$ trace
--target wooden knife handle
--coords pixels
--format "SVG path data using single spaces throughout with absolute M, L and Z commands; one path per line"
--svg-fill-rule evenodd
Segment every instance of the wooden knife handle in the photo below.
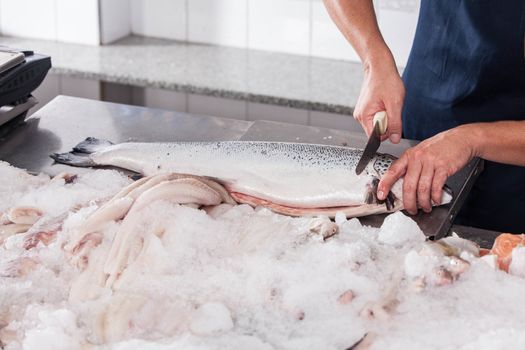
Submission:
M 376 122 L 378 124 L 380 133 L 381 135 L 385 134 L 388 126 L 388 120 L 387 116 L 386 111 L 380 111 L 375 114 L 373 120 L 373 125 L 375 126 Z

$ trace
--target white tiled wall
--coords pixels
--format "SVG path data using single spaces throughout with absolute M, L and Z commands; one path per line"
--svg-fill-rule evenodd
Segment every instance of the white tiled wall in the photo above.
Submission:
M 131 0 L 131 26 L 132 32 L 140 35 L 178 40 L 186 40 L 187 36 L 187 0 Z
M 100 41 L 98 0 L 0 0 L 0 31 L 2 35 L 17 36 L 77 43 L 93 45 L 98 45 Z
M 136 0 L 132 0 L 132 30 L 137 34 L 181 39 L 189 41 L 248 48 L 355 61 L 359 61 L 358 56 L 336 27 L 328 15 L 321 0 Z M 417 21 L 420 0 L 374 0 L 379 23 L 387 44 L 390 46 L 399 65 L 405 65 L 409 53 Z M 142 30 L 140 21 L 148 22 L 148 12 L 156 13 L 154 25 L 158 30 Z M 163 33 L 169 30 L 177 31 L 177 35 Z M 186 13 L 182 12 L 185 3 Z
M 56 40 L 64 42 L 72 42 L 93 45 L 98 45 L 100 41 L 99 20 L 99 13 L 98 0 L 56 0 Z
M 133 87 L 110 83 L 102 83 L 92 80 L 74 78 L 52 74 L 48 74 L 43 83 L 33 94 L 39 101 L 38 105 L 30 111 L 33 113 L 50 101 L 59 94 L 94 99 L 101 99 L 113 102 L 138 105 L 149 107 L 189 113 L 215 116 L 233 119 L 248 120 L 268 120 L 336 129 L 361 132 L 361 127 L 351 116 L 304 110 L 300 109 L 207 96 L 183 93 L 159 89 Z
M 323 1 L 313 1 L 311 9 L 312 11 L 311 34 L 311 54 L 315 56 L 355 61 L 359 61 L 359 57 L 332 21 L 327 12 L 322 2 Z
M 94 80 L 90 80 L 84 79 L 65 76 L 62 76 L 60 80 L 61 81 L 60 88 L 61 86 L 61 91 L 65 91 L 69 94 L 73 96 L 81 97 L 96 100 L 101 100 L 101 82 Z
M 48 74 L 42 83 L 32 94 L 38 100 L 38 104 L 29 111 L 33 113 L 42 107 L 49 102 L 55 97 L 61 93 L 61 77 L 53 74 Z
M 2 34 L 90 44 L 109 43 L 132 32 L 140 35 L 213 44 L 274 51 L 355 61 L 359 58 L 330 19 L 321 0 L 0 0 L 0 30 Z M 374 0 L 381 30 L 399 65 L 406 64 L 416 26 L 420 0 Z
M 34 38 L 55 40 L 56 36 L 56 0 L 0 0 L 0 21 L 2 34 L 7 35 L 29 37 Z
M 309 1 L 301 0 L 248 0 L 249 9 L 248 14 L 248 30 L 249 37 L 248 44 L 249 48 L 273 51 L 278 51 L 304 55 L 309 55 L 310 37 L 310 6 Z
M 97 81 L 55 75 L 53 74 L 48 74 L 40 86 L 33 92 L 33 96 L 38 100 L 39 104 L 31 109 L 30 113 L 33 113 L 42 107 L 58 95 L 62 94 L 79 97 L 93 99 L 101 99 L 101 83 Z
M 101 16 L 100 20 L 101 44 L 107 44 L 130 34 L 131 30 L 131 5 L 130 0 L 100 0 L 99 3 Z
M 379 26 L 383 36 L 387 44 L 393 53 L 396 60 L 397 65 L 402 66 L 406 65 L 412 44 L 418 19 L 419 7 L 420 2 L 417 0 L 383 0 L 379 2 L 380 17 L 379 18 Z
M 233 0 L 190 0 L 188 3 L 188 41 L 240 47 L 246 47 L 248 38 L 248 16 L 247 18 L 248 5 L 247 1 Z
M 142 104 L 147 107 L 164 109 L 169 110 L 173 110 L 183 112 L 187 112 L 187 97 L 186 93 L 181 93 L 177 92 L 158 89 L 150 88 L 144 88 L 144 101 L 142 101 Z
M 132 101 L 131 103 L 139 102 L 140 104 L 148 107 L 159 108 L 170 110 L 235 119 L 252 121 L 259 120 L 266 120 L 284 122 L 302 125 L 308 125 L 336 129 L 362 132 L 362 128 L 356 120 L 350 116 L 346 115 L 305 110 L 301 109 L 249 102 L 194 94 L 188 94 L 158 89 L 153 89 L 147 88 L 143 90 L 144 98 L 139 101 Z

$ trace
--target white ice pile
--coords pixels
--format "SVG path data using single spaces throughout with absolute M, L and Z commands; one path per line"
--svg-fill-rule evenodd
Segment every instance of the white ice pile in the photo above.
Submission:
M 366 335 L 373 349 L 525 349 L 525 309 L 520 301 L 525 294 L 525 279 L 491 269 L 486 263 L 472 256 L 464 256 L 471 266 L 447 284 L 414 285 L 418 278 L 449 262 L 446 257 L 426 254 L 436 247 L 426 248 L 423 234 L 412 220 L 401 213 L 391 214 L 380 229 L 362 226 L 358 220 L 337 216 L 338 234 L 326 240 L 311 232 L 312 219 L 280 216 L 263 209 L 246 206 L 223 206 L 209 215 L 202 210 L 163 201 L 155 201 L 139 213 L 136 229 L 143 233 L 132 260 L 112 286 L 105 285 L 101 272 L 120 221 L 105 225 L 103 241 L 89 252 L 85 271 L 73 264 L 63 248 L 85 218 L 130 181 L 115 171 L 95 171 L 78 177 L 74 182 L 51 181 L 44 176 L 34 177 L 0 163 L 2 180 L 0 212 L 18 206 L 37 206 L 49 217 L 64 217 L 58 233 L 47 245 L 41 242 L 28 249 L 24 246 L 23 234 L 10 236 L 0 248 L 0 339 L 7 349 L 215 349 L 347 349 Z M 525 266 L 524 253 L 517 258 L 516 270 Z M 24 270 L 21 262 L 33 262 Z
M 516 247 L 512 252 L 512 259 L 511 263 L 509 267 L 509 271 L 511 274 L 525 278 L 525 247 Z
M 413 220 L 409 219 L 399 211 L 385 218 L 385 219 L 378 236 L 378 240 L 383 243 L 392 245 L 401 246 L 414 242 L 424 242 L 426 238 L 424 234 Z

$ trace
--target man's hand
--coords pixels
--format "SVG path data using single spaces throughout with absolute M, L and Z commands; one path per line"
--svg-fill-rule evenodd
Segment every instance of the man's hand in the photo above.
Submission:
M 373 117 L 376 112 L 386 111 L 388 118 L 388 124 L 387 133 L 382 139 L 390 138 L 391 142 L 398 143 L 401 137 L 401 111 L 405 93 L 404 85 L 400 77 L 392 54 L 385 42 L 379 30 L 372 0 L 349 1 L 345 0 L 323 0 L 330 15 L 342 33 L 351 44 L 362 60 L 365 72 L 365 76 L 360 95 L 354 111 L 354 116 L 361 124 L 369 136 L 373 130 Z
M 400 141 L 402 129 L 401 118 L 401 114 L 405 93 L 404 85 L 394 64 L 392 59 L 385 59 L 384 63 L 371 64 L 365 68 L 365 75 L 359 98 L 354 111 L 354 118 L 360 122 L 368 136 L 372 133 L 373 127 L 373 118 L 376 112 L 382 111 L 386 111 L 388 118 L 388 127 L 385 135 L 382 136 L 382 141 L 389 138 L 392 143 L 397 143 Z
M 432 202 L 440 205 L 442 196 L 443 187 L 447 179 L 461 169 L 477 154 L 468 127 L 458 127 L 441 133 L 420 143 L 416 146 L 405 151 L 399 159 L 395 161 L 381 180 L 378 187 L 378 199 L 385 199 L 391 188 L 396 181 L 404 176 L 403 189 L 403 201 L 405 209 L 412 215 L 417 214 L 418 206 L 428 213 L 432 210 Z

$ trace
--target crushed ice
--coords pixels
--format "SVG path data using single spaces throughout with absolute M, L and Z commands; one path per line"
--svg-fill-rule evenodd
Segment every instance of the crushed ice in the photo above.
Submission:
M 372 349 L 484 349 L 525 347 L 525 311 L 520 302 L 525 294 L 525 279 L 496 271 L 480 259 L 472 259 L 470 268 L 452 284 L 415 291 L 412 287 L 412 279 L 427 273 L 440 258 L 418 254 L 424 242 L 423 233 L 411 219 L 400 213 L 391 214 L 380 229 L 363 226 L 358 220 L 338 215 L 339 234 L 323 242 L 309 232 L 309 218 L 294 219 L 244 205 L 220 208 L 213 217 L 200 210 L 157 201 L 142 212 L 145 236 L 142 251 L 121 275 L 114 290 L 98 285 L 97 264 L 103 264 L 119 222 L 106 226 L 104 241 L 90 253 L 88 268 L 82 273 L 70 263 L 62 247 L 74 230 L 93 210 L 130 181 L 115 171 L 99 170 L 82 175 L 72 184 L 51 181 L 44 175 L 32 176 L 1 162 L 0 212 L 22 205 L 38 206 L 50 218 L 68 213 L 56 240 L 25 250 L 19 235 L 9 237 L 0 249 L 0 338 L 6 349 L 69 349 L 86 347 L 110 349 L 347 349 L 367 334 L 373 334 Z M 523 248 L 515 251 L 510 271 L 519 276 L 525 270 L 525 252 Z M 20 257 L 31 263 L 26 275 L 11 271 Z

